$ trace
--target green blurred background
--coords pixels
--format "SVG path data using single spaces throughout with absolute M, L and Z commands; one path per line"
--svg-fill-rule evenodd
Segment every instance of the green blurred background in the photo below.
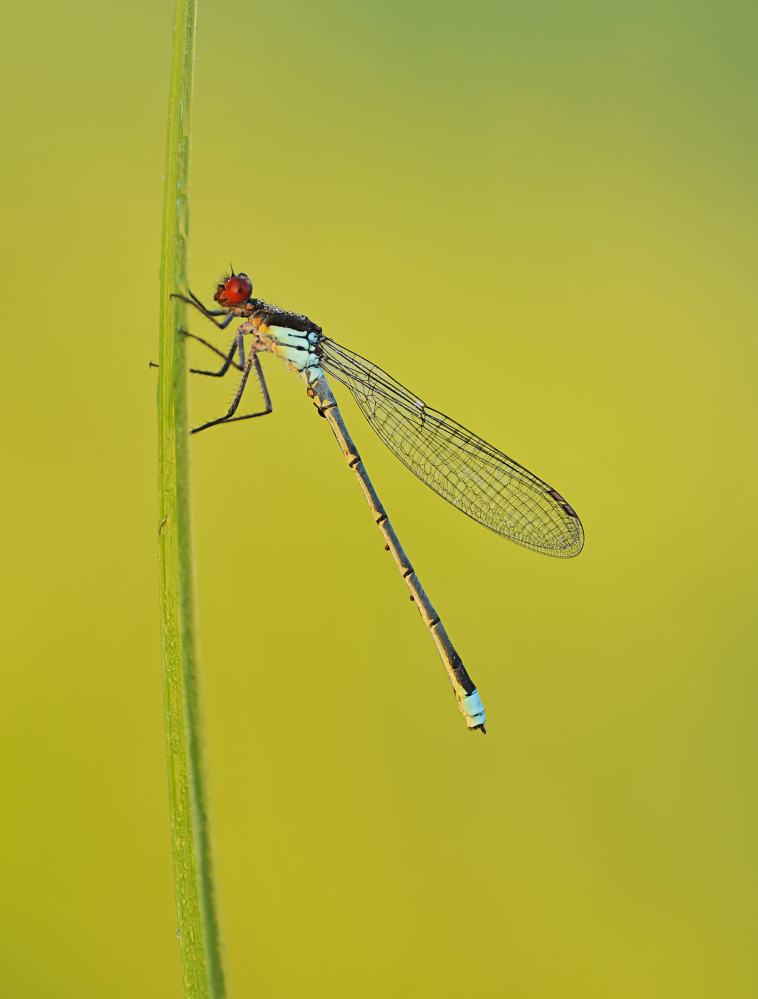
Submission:
M 325 423 L 317 419 L 298 379 L 268 359 L 274 416 L 208 432 L 193 440 L 197 555 L 209 753 L 219 873 L 234 993 L 238 998 L 515 996 L 519 999 L 707 999 L 756 995 L 754 537 L 756 139 L 755 4 L 744 2 L 332 2 L 200 0 L 191 222 L 191 286 L 206 299 L 229 262 L 253 275 L 257 295 L 300 312 L 554 484 L 580 512 L 588 537 L 579 560 L 547 560 L 484 531 L 429 492 L 383 449 L 343 391 L 344 413 L 398 531 L 482 694 L 488 713 L 488 737 L 467 734 L 439 660 Z M 16 999 L 179 999 L 181 991 L 168 828 L 157 607 L 155 371 L 160 220 L 172 10 L 170 1 L 32 3 L 6 9 L 2 76 L 3 524 L 2 914 L 0 994 Z M 193 384 L 196 423 L 224 412 L 232 384 Z

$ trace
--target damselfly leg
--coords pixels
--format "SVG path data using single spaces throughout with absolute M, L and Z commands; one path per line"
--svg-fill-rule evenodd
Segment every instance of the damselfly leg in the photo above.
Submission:
M 188 293 L 189 297 L 175 293 L 171 296 L 179 299 L 191 305 L 199 311 L 220 329 L 225 329 L 235 317 L 234 314 L 227 314 L 227 309 L 215 310 L 209 310 L 188 288 Z M 218 322 L 212 317 L 226 315 L 226 319 L 222 322 Z
M 192 434 L 216 425 L 248 419 L 270 414 L 272 410 L 271 400 L 257 353 L 251 348 L 247 361 L 243 369 L 243 374 L 231 405 L 226 415 L 220 418 L 208 422 L 192 430 Z M 265 408 L 259 412 L 238 416 L 234 415 L 238 407 L 245 389 L 250 373 L 254 369 L 264 398 Z M 236 338 L 231 351 L 228 357 L 209 344 L 195 337 L 225 358 L 225 366 L 220 372 L 211 372 L 197 371 L 196 373 L 223 376 L 233 363 L 231 359 L 237 347 L 237 339 L 241 341 L 241 337 Z
M 179 333 L 185 336 L 196 340 L 210 349 L 225 361 L 220 370 L 216 371 L 190 368 L 190 373 L 196 373 L 214 377 L 223 377 L 231 365 L 240 371 L 244 371 L 245 363 L 244 343 L 241 335 L 236 336 L 229 351 L 228 355 L 212 344 L 202 338 L 183 329 L 179 329 Z M 239 356 L 239 361 L 233 359 L 236 352 Z

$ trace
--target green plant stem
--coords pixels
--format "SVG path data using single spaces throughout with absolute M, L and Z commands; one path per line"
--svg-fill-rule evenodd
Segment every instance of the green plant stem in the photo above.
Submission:
M 223 951 L 214 893 L 208 809 L 206 800 L 198 669 L 199 652 L 195 619 L 192 551 L 186 369 L 183 337 L 178 332 L 184 321 L 185 304 L 170 295 L 186 290 L 190 118 L 196 10 L 196 0 L 176 0 L 169 105 L 163 222 L 160 302 L 159 439 L 159 547 L 162 653 L 170 815 L 178 924 L 185 999 L 222 999 L 225 995 Z

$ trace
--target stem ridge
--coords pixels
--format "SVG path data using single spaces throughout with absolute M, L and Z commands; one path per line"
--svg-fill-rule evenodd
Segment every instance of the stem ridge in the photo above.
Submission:
M 184 338 L 177 332 L 184 324 L 185 303 L 171 294 L 183 292 L 187 285 L 187 245 L 189 226 L 189 171 L 191 104 L 197 0 L 176 0 L 172 49 L 162 233 L 160 296 L 160 358 L 158 404 L 158 525 L 162 661 L 170 819 L 177 915 L 185 999 L 226 999 L 225 960 L 214 883 L 211 833 L 204 759 L 199 669 L 200 661 L 195 606 L 191 520 L 187 385 Z

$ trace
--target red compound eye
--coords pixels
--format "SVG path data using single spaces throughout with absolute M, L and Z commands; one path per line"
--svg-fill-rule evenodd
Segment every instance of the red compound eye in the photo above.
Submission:
M 239 304 L 245 301 L 251 296 L 252 290 L 252 283 L 245 273 L 230 277 L 224 284 L 224 296 L 226 300 L 233 304 Z

